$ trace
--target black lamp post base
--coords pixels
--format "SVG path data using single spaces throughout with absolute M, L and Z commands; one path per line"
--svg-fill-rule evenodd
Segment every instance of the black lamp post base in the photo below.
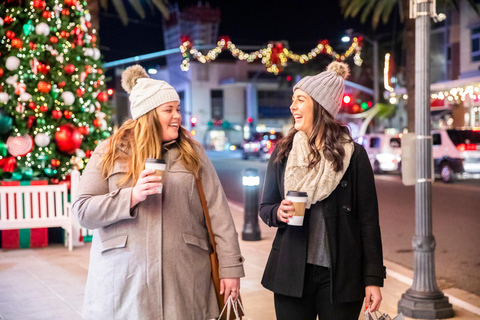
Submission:
M 255 227 L 246 225 L 242 233 L 242 240 L 247 241 L 257 241 L 261 240 L 261 235 L 258 225 Z
M 454 317 L 454 314 L 452 306 L 448 301 L 448 297 L 442 296 L 438 298 L 431 298 L 425 299 L 413 297 L 408 292 L 403 294 L 401 299 L 398 304 L 398 312 L 403 314 L 404 316 L 417 319 L 445 319 Z

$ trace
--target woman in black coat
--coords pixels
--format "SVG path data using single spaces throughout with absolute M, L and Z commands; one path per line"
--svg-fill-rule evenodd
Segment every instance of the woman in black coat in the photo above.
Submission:
M 383 264 L 382 247 L 378 216 L 378 208 L 374 178 L 368 156 L 363 147 L 353 142 L 348 129 L 334 121 L 340 107 L 344 91 L 344 80 L 348 75 L 348 65 L 334 61 L 328 66 L 327 70 L 315 76 L 303 78 L 294 88 L 291 109 L 294 126 L 289 133 L 277 146 L 273 153 L 268 166 L 262 203 L 260 207 L 260 217 L 269 226 L 278 228 L 262 281 L 263 286 L 274 292 L 274 296 L 277 319 L 294 320 L 314 320 L 318 316 L 320 320 L 352 320 L 358 318 L 363 301 L 373 311 L 378 310 L 382 298 L 380 290 L 386 273 Z M 292 202 L 285 199 L 287 191 L 304 191 L 308 196 L 303 226 L 288 225 L 294 211 Z

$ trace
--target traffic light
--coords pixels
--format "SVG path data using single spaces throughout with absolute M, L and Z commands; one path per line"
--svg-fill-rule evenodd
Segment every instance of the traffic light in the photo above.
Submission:
M 351 96 L 349 95 L 344 95 L 343 100 L 344 104 L 349 105 L 352 100 Z

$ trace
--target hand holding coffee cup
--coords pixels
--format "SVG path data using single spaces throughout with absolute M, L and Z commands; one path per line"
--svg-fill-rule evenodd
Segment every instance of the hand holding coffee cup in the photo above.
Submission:
M 292 201 L 285 199 L 284 201 L 283 199 L 277 211 L 277 220 L 286 223 L 288 223 L 290 218 L 292 217 L 292 211 L 296 210 L 294 209 Z
M 145 200 L 148 195 L 157 194 L 162 192 L 163 184 L 163 173 L 165 170 L 166 165 L 164 160 L 154 161 L 157 164 L 153 166 L 149 165 L 149 160 L 159 160 L 157 159 L 147 159 L 146 165 L 146 169 L 141 172 L 138 180 L 135 186 L 132 190 L 131 208 L 140 202 Z
M 306 192 L 296 191 L 288 191 L 285 199 L 291 202 L 294 209 L 291 213 L 292 216 L 289 219 L 287 223 L 293 226 L 302 226 L 303 224 L 306 206 L 308 196 Z

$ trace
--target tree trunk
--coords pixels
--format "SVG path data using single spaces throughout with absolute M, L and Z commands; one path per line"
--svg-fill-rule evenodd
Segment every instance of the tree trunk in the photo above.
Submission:
M 97 34 L 98 36 L 99 26 L 100 28 L 99 21 L 99 1 L 101 0 L 87 0 L 87 7 L 91 16 L 91 20 L 92 28 L 96 29 L 97 30 Z
M 409 0 L 402 0 L 402 8 L 405 15 L 405 20 L 403 38 L 403 44 L 406 54 L 405 79 L 408 97 L 406 105 L 407 117 L 407 126 L 408 132 L 415 132 L 415 45 L 415 19 L 409 19 Z

